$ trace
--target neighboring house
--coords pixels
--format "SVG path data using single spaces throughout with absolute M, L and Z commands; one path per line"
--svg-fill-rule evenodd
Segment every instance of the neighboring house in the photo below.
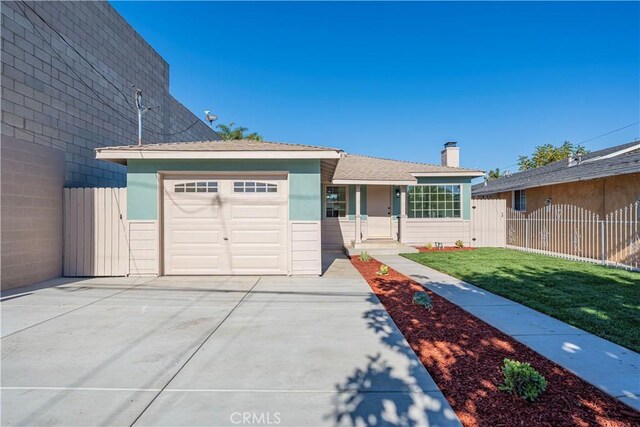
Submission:
M 321 274 L 321 249 L 356 247 L 364 242 L 421 244 L 438 241 L 451 245 L 458 239 L 470 244 L 471 179 L 483 175 L 482 171 L 459 168 L 459 154 L 454 142 L 445 144 L 441 166 L 375 158 L 343 153 L 340 149 L 255 141 L 206 141 L 102 148 L 96 149 L 96 158 L 127 166 L 127 216 L 129 227 L 131 274 Z
M 499 198 L 507 200 L 507 205 L 518 211 L 529 213 L 550 205 L 563 204 L 581 207 L 597 214 L 602 218 L 609 213 L 628 206 L 633 203 L 640 200 L 640 140 L 592 152 L 577 158 L 558 161 L 545 166 L 517 173 L 474 185 L 472 192 L 474 198 Z
M 134 143 L 137 137 L 137 120 L 133 105 L 132 84 L 143 90 L 147 107 L 156 107 L 144 115 L 145 141 L 162 142 L 190 139 L 220 139 L 215 133 L 169 93 L 169 64 L 106 2 L 28 2 L 6 1 L 1 5 L 2 63 L 2 123 L 1 176 L 2 232 L 1 281 L 3 289 L 32 283 L 62 275 L 63 225 L 62 209 L 63 187 L 102 187 L 125 186 L 127 169 L 117 164 L 96 161 L 94 148 Z

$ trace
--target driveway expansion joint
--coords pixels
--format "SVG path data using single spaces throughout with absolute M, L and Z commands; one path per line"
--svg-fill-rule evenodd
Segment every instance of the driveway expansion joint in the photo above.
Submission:
M 136 284 L 122 290 L 114 293 L 92 301 L 88 303 L 74 308 L 42 321 L 38 322 L 16 331 L 10 333 L 4 336 L 0 337 L 0 340 L 7 338 L 32 328 L 72 313 L 84 308 L 88 307 L 92 305 L 130 290 L 145 284 L 154 279 L 149 279 L 148 281 L 144 281 L 141 283 Z
M 142 416 L 163 392 L 167 389 L 169 385 L 192 359 L 202 348 L 204 345 L 216 332 L 242 303 L 258 284 L 262 278 L 259 276 L 255 283 L 251 287 L 216 326 L 214 328 L 207 336 L 195 349 L 191 354 L 169 379 L 165 384 L 148 403 L 129 426 L 134 426 Z

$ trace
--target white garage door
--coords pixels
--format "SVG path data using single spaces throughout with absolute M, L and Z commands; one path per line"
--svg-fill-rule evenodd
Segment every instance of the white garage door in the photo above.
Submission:
M 247 274 L 287 274 L 287 199 L 288 195 L 287 182 L 285 176 L 262 176 L 258 177 L 234 176 L 215 177 L 211 176 L 168 178 L 164 180 L 164 273 L 170 275 Z

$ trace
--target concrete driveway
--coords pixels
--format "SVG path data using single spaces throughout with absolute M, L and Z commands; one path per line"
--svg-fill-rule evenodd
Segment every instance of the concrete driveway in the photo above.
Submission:
M 252 277 L 195 277 L 62 279 L 2 294 L 2 340 L 1 393 L 2 425 L 383 425 L 459 425 L 457 418 L 365 282 L 342 259 L 322 278 Z

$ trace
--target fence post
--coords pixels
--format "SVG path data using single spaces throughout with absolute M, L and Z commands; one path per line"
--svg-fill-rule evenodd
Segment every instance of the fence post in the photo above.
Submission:
M 600 221 L 601 225 L 601 254 L 602 264 L 604 265 L 606 264 L 605 243 L 605 232 L 606 228 L 605 225 L 605 221 Z
M 529 249 L 529 219 L 527 218 L 525 218 L 525 248 Z

